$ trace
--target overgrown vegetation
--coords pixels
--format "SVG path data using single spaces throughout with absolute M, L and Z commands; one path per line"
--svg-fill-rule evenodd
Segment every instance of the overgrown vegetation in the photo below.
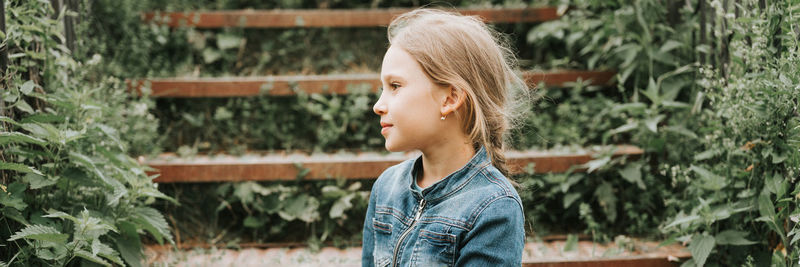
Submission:
M 798 259 L 798 189 L 797 184 L 800 149 L 798 66 L 798 3 L 757 1 L 635 1 L 631 3 L 614 3 L 606 1 L 573 1 L 576 8 L 561 20 L 541 25 L 527 37 L 536 43 L 564 43 L 565 50 L 552 56 L 553 60 L 562 64 L 585 66 L 619 66 L 619 95 L 606 107 L 601 109 L 601 114 L 623 114 L 624 122 L 614 122 L 615 128 L 602 132 L 602 142 L 627 141 L 645 148 L 647 152 L 642 160 L 619 167 L 618 177 L 628 181 L 628 185 L 615 185 L 610 189 L 595 187 L 595 195 L 608 220 L 598 220 L 600 213 L 586 203 L 591 197 L 584 195 L 575 202 L 581 202 L 580 216 L 588 231 L 606 233 L 616 223 L 607 206 L 616 198 L 604 200 L 601 192 L 614 191 L 623 195 L 638 190 L 648 204 L 616 202 L 617 210 L 656 204 L 660 223 L 659 229 L 671 241 L 687 244 L 694 258 L 683 266 L 707 265 L 795 266 Z M 573 198 L 565 191 L 565 203 Z M 626 214 L 632 218 L 643 213 Z
M 365 181 L 302 181 L 271 183 L 179 184 L 161 185 L 161 189 L 184 205 L 177 206 L 152 186 L 139 164 L 128 157 L 173 150 L 185 156 L 206 152 L 240 154 L 250 150 L 294 150 L 331 152 L 339 149 L 382 150 L 382 142 L 371 107 L 377 96 L 365 92 L 346 95 L 310 95 L 217 99 L 138 99 L 127 96 L 122 78 L 189 76 L 232 76 L 377 72 L 385 45 L 385 29 L 175 29 L 140 22 L 142 11 L 259 8 L 351 8 L 416 6 L 428 2 L 400 1 L 181 1 L 100 1 L 83 1 L 77 13 L 87 15 L 77 28 L 80 43 L 71 54 L 61 44 L 61 29 L 45 2 L 7 2 L 9 28 L 4 35 L 12 56 L 11 73 L 4 78 L 3 150 L 0 239 L 0 260 L 11 265 L 74 264 L 80 260 L 135 264 L 141 234 L 149 233 L 156 241 L 170 240 L 168 220 L 182 243 L 204 242 L 235 247 L 241 242 L 307 242 L 313 246 L 357 244 L 370 183 Z M 798 53 L 800 3 L 793 1 L 708 1 L 648 0 L 626 1 L 567 0 L 548 3 L 569 9 L 561 19 L 537 24 L 501 25 L 498 29 L 511 35 L 525 69 L 617 69 L 616 88 L 591 87 L 578 83 L 571 88 L 537 90 L 542 99 L 531 106 L 532 114 L 509 138 L 513 148 L 573 149 L 595 145 L 633 144 L 646 150 L 640 159 L 613 159 L 605 152 L 587 165 L 589 173 L 517 175 L 531 237 L 554 233 L 589 232 L 597 241 L 609 241 L 617 235 L 642 236 L 686 244 L 694 257 L 684 266 L 796 266 L 799 258 L 800 138 L 800 75 Z M 457 1 L 452 6 L 498 5 L 518 6 L 516 1 Z M 163 219 L 153 205 L 168 215 Z
M 0 191 L 0 266 L 76 265 L 90 262 L 103 265 L 126 265 L 139 266 L 142 259 L 142 237 L 149 234 L 160 243 L 172 241 L 170 230 L 162 214 L 150 206 L 156 199 L 171 200 L 158 190 L 144 172 L 145 168 L 129 156 L 129 146 L 155 135 L 155 127 L 148 123 L 153 117 L 148 111 L 148 102 L 129 98 L 124 89 L 124 83 L 115 77 L 102 75 L 102 56 L 80 57 L 66 48 L 60 22 L 65 13 L 54 11 L 47 1 L 5 1 L 7 28 L 1 36 L 11 59 L 8 71 L 2 79 L 1 97 L 4 104 L 0 114 L 2 129 L 0 133 Z

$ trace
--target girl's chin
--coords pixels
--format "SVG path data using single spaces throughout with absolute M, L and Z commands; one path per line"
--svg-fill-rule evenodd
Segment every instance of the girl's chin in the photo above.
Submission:
M 385 143 L 385 149 L 390 152 L 399 152 L 406 151 L 394 144 L 390 144 L 387 139 Z

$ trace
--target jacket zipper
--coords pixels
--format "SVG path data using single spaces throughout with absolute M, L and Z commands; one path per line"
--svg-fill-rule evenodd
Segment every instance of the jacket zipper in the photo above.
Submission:
M 393 253 L 392 263 L 391 266 L 395 267 L 398 263 L 397 262 L 397 258 L 399 250 L 400 247 L 402 243 L 407 236 L 416 225 L 421 215 L 423 209 L 426 203 L 424 198 L 422 198 L 419 203 L 419 207 L 417 210 L 414 220 L 409 228 L 401 234 L 398 241 L 395 246 Z

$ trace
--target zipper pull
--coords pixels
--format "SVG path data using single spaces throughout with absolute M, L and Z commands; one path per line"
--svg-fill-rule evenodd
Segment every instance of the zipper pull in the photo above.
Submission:
M 420 201 L 419 207 L 415 216 L 414 222 L 415 221 L 419 220 L 420 217 L 425 204 L 425 200 L 423 197 Z

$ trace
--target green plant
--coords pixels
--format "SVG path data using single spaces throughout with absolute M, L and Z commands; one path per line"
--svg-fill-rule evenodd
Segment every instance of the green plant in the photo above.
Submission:
M 729 36 L 729 48 L 721 45 L 710 55 L 714 58 L 729 52 L 730 64 L 723 67 L 708 66 L 702 69 L 701 85 L 706 99 L 704 108 L 696 113 L 706 126 L 698 130 L 698 141 L 702 146 L 690 161 L 677 165 L 676 171 L 687 187 L 685 201 L 676 204 L 682 211 L 662 227 L 677 240 L 691 243 L 690 247 L 697 265 L 702 265 L 716 256 L 732 263 L 747 261 L 741 255 L 753 255 L 756 265 L 795 266 L 799 257 L 798 196 L 800 190 L 796 181 L 800 174 L 800 115 L 797 110 L 800 99 L 798 68 L 800 63 L 797 27 L 799 6 L 795 3 L 780 2 L 764 5 L 754 2 L 745 2 L 739 7 L 740 13 L 734 13 L 733 6 L 711 5 L 712 17 L 726 26 L 714 29 L 711 36 Z
M 173 215 L 182 220 L 176 222 L 176 232 L 182 233 L 185 238 L 182 243 L 202 242 L 217 245 L 236 246 L 240 243 L 255 242 L 306 242 L 314 248 L 318 248 L 325 242 L 340 246 L 357 244 L 360 239 L 361 224 L 367 204 L 369 182 L 366 187 L 359 181 L 334 180 L 336 181 L 310 181 L 258 183 L 254 182 L 230 183 L 219 185 L 200 185 L 169 186 L 164 189 L 177 198 L 183 205 L 177 206 L 164 202 L 162 207 L 171 219 Z M 198 194 L 206 197 L 197 199 Z
M 7 46 L 11 55 L 9 71 L 2 80 L 3 89 L 0 95 L 5 107 L 0 111 L 0 136 L 0 204 L 0 240 L 0 257 L 4 266 L 58 265 L 62 266 L 90 262 L 108 266 L 113 264 L 139 266 L 142 260 L 141 237 L 147 232 L 159 242 L 173 242 L 169 228 L 161 213 L 149 206 L 157 199 L 172 200 L 159 191 L 144 172 L 146 168 L 128 156 L 129 146 L 145 142 L 143 136 L 153 136 L 153 127 L 142 127 L 152 116 L 142 109 L 127 111 L 132 107 L 146 106 L 148 102 L 128 99 L 122 82 L 116 78 L 96 74 L 102 70 L 100 56 L 85 61 L 75 60 L 76 55 L 62 44 L 59 20 L 53 17 L 54 12 L 47 1 L 7 1 L 8 28 L 3 34 L 3 45 Z
M 645 157 L 619 170 L 619 177 L 632 182 L 641 180 L 646 189 L 643 193 L 661 195 L 665 209 L 660 218 L 668 217 L 660 229 L 673 240 L 688 244 L 693 257 L 685 266 L 711 264 L 734 265 L 743 264 L 793 266 L 797 259 L 797 205 L 798 127 L 797 50 L 797 3 L 754 1 L 641 1 L 627 3 L 600 1 L 575 1 L 568 4 L 576 7 L 560 22 L 546 23 L 532 30 L 528 37 L 533 43 L 565 42 L 564 50 L 554 50 L 553 65 L 608 66 L 618 68 L 619 94 L 601 112 L 622 117 L 624 122 L 611 121 L 618 126 L 602 134 L 603 142 L 627 141 L 645 148 Z M 589 229 L 603 229 L 590 205 L 581 205 L 580 214 Z

